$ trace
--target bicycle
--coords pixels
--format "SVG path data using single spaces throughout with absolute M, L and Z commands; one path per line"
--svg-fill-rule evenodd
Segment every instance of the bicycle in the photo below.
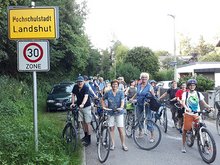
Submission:
M 130 138 L 132 135 L 132 123 L 136 122 L 134 121 L 135 119 L 135 100 L 134 102 L 130 102 L 126 104 L 126 113 L 127 111 L 125 118 L 125 132 L 127 137 Z
M 217 133 L 220 137 L 220 89 L 218 86 L 216 89 L 215 96 L 214 100 L 215 98 L 214 103 L 215 109 L 219 110 L 218 111 L 216 117 L 216 125 Z
M 101 163 L 104 163 L 107 159 L 109 155 L 111 142 L 110 131 L 108 120 L 109 116 L 108 113 L 111 109 L 106 108 L 102 108 L 102 113 L 101 111 L 99 118 L 99 122 L 96 131 L 97 144 L 97 148 L 98 158 Z M 101 108 L 100 106 L 99 108 Z
M 155 123 L 157 123 L 158 119 L 161 126 L 162 124 L 164 132 L 166 133 L 167 131 L 168 125 L 167 110 L 167 105 L 166 107 L 167 103 L 167 100 L 163 100 L 162 102 L 161 100 L 161 106 L 158 112 L 155 113 Z
M 197 144 L 200 156 L 202 157 L 203 161 L 207 163 L 213 163 L 216 157 L 216 146 L 215 141 L 212 135 L 208 129 L 207 129 L 203 119 L 201 116 L 208 112 L 209 113 L 207 110 L 202 110 L 201 112 L 197 112 L 199 116 L 199 120 L 196 121 L 192 123 L 192 129 L 186 133 L 186 140 L 187 146 L 192 147 L 194 143 L 195 138 L 197 138 Z M 208 158 L 209 157 L 211 158 Z
M 216 107 L 218 111 L 216 118 L 216 127 L 218 135 L 220 136 L 220 104 L 219 106 L 220 102 L 220 101 L 216 101 L 215 104 Z
M 176 116 L 177 120 L 177 123 L 176 128 L 180 133 L 181 134 L 182 134 L 183 120 L 184 109 L 183 108 L 180 102 L 178 102 L 173 105 L 176 107 L 177 111 L 177 118 Z
M 76 106 L 68 109 L 69 105 L 64 104 L 64 106 L 67 110 L 66 121 L 66 123 L 62 132 L 62 137 L 63 139 L 68 152 L 71 154 L 76 148 L 78 140 L 78 132 L 77 130 L 79 129 L 78 114 L 78 108 Z
M 147 99 L 144 104 L 144 107 L 142 115 L 138 118 L 134 120 L 133 119 L 132 128 L 132 134 L 135 144 L 140 148 L 144 150 L 149 150 L 153 149 L 158 146 L 161 140 L 161 132 L 159 126 L 153 121 L 146 118 L 146 105 L 148 109 L 149 107 L 149 100 Z M 143 137 L 141 134 L 143 131 Z M 142 128 L 143 125 L 143 130 Z M 151 131 L 150 129 L 151 127 Z

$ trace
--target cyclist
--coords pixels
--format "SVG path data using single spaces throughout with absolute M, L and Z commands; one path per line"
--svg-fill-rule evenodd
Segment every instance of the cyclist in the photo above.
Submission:
M 130 82 L 130 86 L 126 89 L 125 94 L 127 96 L 127 100 L 129 100 L 136 94 L 137 90 L 136 86 L 135 85 L 136 81 L 135 83 L 135 80 L 131 80 Z
M 111 88 L 111 84 L 107 79 L 106 81 L 106 85 L 104 89 L 104 93 L 105 93 L 113 88 Z
M 120 90 L 124 92 L 125 88 L 125 86 L 123 77 L 118 77 L 118 79 L 117 79 L 119 83 L 119 90 Z
M 102 106 L 105 107 L 112 109 L 113 110 L 109 112 L 110 117 L 109 120 L 110 132 L 112 144 L 110 149 L 113 150 L 114 150 L 115 146 L 114 131 L 115 127 L 115 123 L 116 121 L 116 126 L 118 129 L 118 130 L 120 137 L 122 148 L 124 151 L 128 151 L 128 147 L 125 144 L 124 124 L 124 108 L 123 110 L 124 104 L 124 93 L 118 89 L 119 85 L 119 84 L 118 80 L 113 80 L 111 83 L 111 85 L 112 89 L 106 92 L 103 97 L 102 100 Z M 107 100 L 107 105 L 106 103 Z
M 74 107 L 75 105 L 75 96 L 77 99 L 76 103 L 79 108 L 79 119 L 78 119 L 82 124 L 83 130 L 85 135 L 82 139 L 84 146 L 87 146 L 91 144 L 91 125 L 90 125 L 92 117 L 91 110 L 91 103 L 89 97 L 89 88 L 86 84 L 85 86 L 84 78 L 81 76 L 80 75 L 77 79 L 77 84 L 74 85 L 72 92 L 72 102 L 71 107 Z
M 99 77 L 99 83 L 98 81 L 99 89 L 100 93 L 101 91 L 101 95 L 103 95 L 104 89 L 104 88 L 106 85 L 104 80 L 103 77 Z
M 181 89 L 178 90 L 175 95 L 176 96 L 176 100 L 179 102 L 180 106 L 180 108 L 179 108 L 177 113 L 178 121 L 178 129 L 180 132 L 181 133 L 182 133 L 183 117 L 184 109 L 182 105 L 182 96 L 183 92 L 187 92 L 190 91 L 186 88 L 186 84 L 184 81 L 181 85 Z
M 157 98 L 159 95 L 159 87 L 155 85 L 158 83 L 154 80 L 151 80 L 150 83 L 153 87 L 155 95 Z
M 135 95 L 130 99 L 133 100 L 135 96 L 137 98 L 137 102 L 136 111 L 137 118 L 140 118 L 142 115 L 144 107 L 144 103 L 147 96 L 155 96 L 153 88 L 148 81 L 149 79 L 149 74 L 145 72 L 142 72 L 140 75 L 141 83 L 137 85 L 137 91 L 136 95 Z M 148 128 L 151 132 L 151 137 L 150 142 L 154 142 L 153 131 L 153 129 L 151 125 L 148 125 Z M 151 119 L 152 117 L 151 111 L 148 107 L 148 109 L 146 109 L 146 113 L 147 119 Z M 142 128 L 143 130 L 143 125 L 142 125 L 139 132 L 139 137 L 137 138 L 141 138 L 143 137 L 143 133 Z
M 202 93 L 195 90 L 197 85 L 197 81 L 194 79 L 189 79 L 187 82 L 187 86 L 189 90 L 189 92 L 184 92 L 182 96 L 182 104 L 185 109 L 184 118 L 183 130 L 182 139 L 182 153 L 186 153 L 185 143 L 186 141 L 186 132 L 192 128 L 192 122 L 198 120 L 199 118 L 198 114 L 196 113 L 200 111 L 200 107 L 199 103 L 201 102 L 206 108 L 211 109 L 211 107 L 205 102 L 204 97 Z
M 177 82 L 173 80 L 171 83 L 172 87 L 170 88 L 161 96 L 160 97 L 159 99 L 161 99 L 167 96 L 168 94 L 169 96 L 170 104 L 171 108 L 170 108 L 172 115 L 172 119 L 174 123 L 174 127 L 177 127 L 177 122 L 178 120 L 176 116 L 177 116 L 177 109 L 174 104 L 177 102 L 176 97 L 175 99 L 175 95 L 178 89 L 177 86 Z
M 95 94 L 95 90 L 93 88 L 93 84 L 91 80 L 90 82 L 90 78 L 89 80 L 88 76 L 84 75 L 83 77 L 85 82 L 84 82 L 87 87 L 88 85 L 89 91 L 89 95 L 92 100 L 93 96 L 94 98 L 98 98 L 99 97 Z

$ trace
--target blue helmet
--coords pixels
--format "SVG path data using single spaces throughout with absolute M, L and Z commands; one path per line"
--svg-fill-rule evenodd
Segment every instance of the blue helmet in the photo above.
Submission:
M 187 86 L 188 86 L 192 84 L 198 85 L 197 84 L 197 80 L 195 79 L 189 79 L 187 82 Z

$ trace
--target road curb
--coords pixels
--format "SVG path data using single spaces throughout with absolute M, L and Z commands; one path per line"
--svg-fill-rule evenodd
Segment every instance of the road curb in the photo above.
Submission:
M 86 160 L 85 147 L 83 145 L 82 154 L 82 164 L 80 165 L 86 165 L 86 163 L 87 165 Z

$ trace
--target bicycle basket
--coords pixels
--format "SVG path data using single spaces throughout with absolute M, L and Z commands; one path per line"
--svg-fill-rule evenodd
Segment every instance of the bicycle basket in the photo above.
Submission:
M 157 112 L 161 106 L 161 103 L 158 101 L 159 100 L 154 97 L 147 97 L 148 100 L 149 98 L 149 102 L 150 108 L 151 110 Z
M 130 111 L 134 110 L 134 105 L 133 104 L 129 102 L 129 103 L 126 104 L 126 110 Z

